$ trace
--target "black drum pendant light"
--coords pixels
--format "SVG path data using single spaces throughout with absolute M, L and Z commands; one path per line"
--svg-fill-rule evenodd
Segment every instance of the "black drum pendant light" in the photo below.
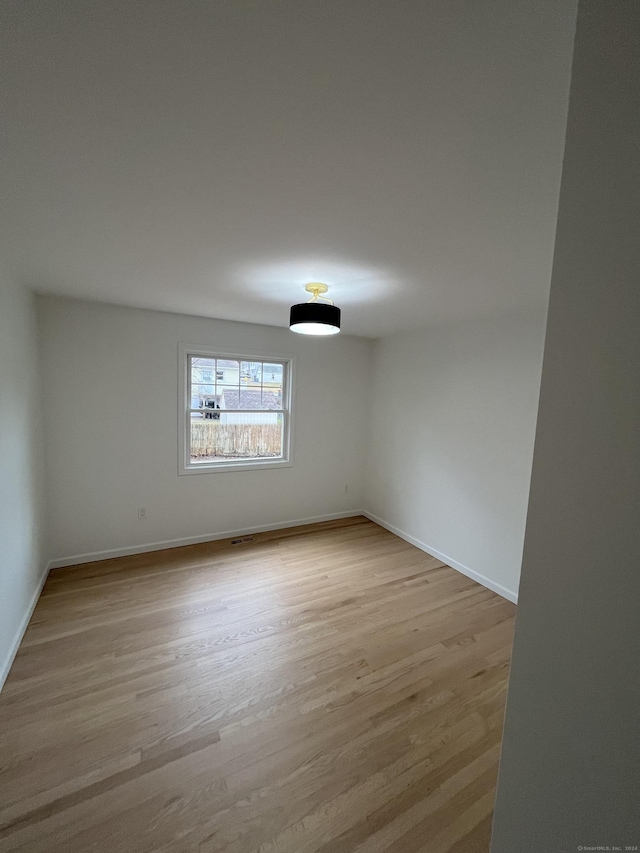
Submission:
M 313 295 L 308 302 L 292 305 L 290 312 L 290 329 L 295 332 L 301 334 L 320 336 L 332 335 L 340 332 L 340 309 L 330 300 L 323 295 L 328 291 L 328 285 L 317 282 L 306 284 L 304 289 Z

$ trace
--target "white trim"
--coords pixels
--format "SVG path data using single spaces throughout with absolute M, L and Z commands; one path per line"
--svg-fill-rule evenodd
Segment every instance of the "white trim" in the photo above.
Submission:
M 280 468 L 293 467 L 293 461 L 279 458 L 275 459 L 269 459 L 261 458 L 253 462 L 241 462 L 237 463 L 232 461 L 219 462 L 214 465 L 205 463 L 193 463 L 189 468 L 179 471 L 179 475 L 186 475 L 210 473 L 214 471 L 220 472 L 225 471 L 248 471 L 272 468 Z
M 471 569 L 402 530 L 378 517 L 365 509 L 362 513 L 367 518 L 425 552 L 496 593 L 502 597 L 516 604 L 518 600 L 518 594 L 482 574 Z
M 293 466 L 294 399 L 292 391 L 295 371 L 296 357 L 294 353 L 279 353 L 264 351 L 239 351 L 231 349 L 222 350 L 206 346 L 179 343 L 178 351 L 178 476 L 228 471 L 242 471 Z M 190 406 L 185 407 L 185 403 L 191 403 L 187 398 L 187 390 L 189 386 L 188 365 L 189 356 L 197 356 L 259 361 L 283 365 L 283 400 L 286 404 L 283 414 L 283 456 L 274 459 L 260 458 L 253 461 L 249 460 L 237 461 L 233 460 L 210 463 L 190 463 L 187 445 L 188 423 Z
M 0 691 L 2 690 L 28 626 L 47 579 L 51 565 L 49 562 L 44 570 L 28 606 L 15 634 L 13 642 L 10 647 L 0 668 Z
M 52 560 L 48 564 L 47 571 L 59 568 L 97 561 L 161 550 L 243 536 L 251 534 L 300 526 L 334 520 L 365 515 L 363 511 L 356 509 L 307 518 L 290 520 L 245 528 L 206 534 L 198 536 L 181 538 L 93 552 Z

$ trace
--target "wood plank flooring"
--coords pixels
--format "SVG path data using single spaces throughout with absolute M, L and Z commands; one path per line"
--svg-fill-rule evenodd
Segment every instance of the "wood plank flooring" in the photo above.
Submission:
M 356 853 L 488 853 L 515 606 L 362 517 L 255 536 L 255 541 L 236 545 L 227 540 L 52 571 L 0 699 L 0 850 L 57 853 Z

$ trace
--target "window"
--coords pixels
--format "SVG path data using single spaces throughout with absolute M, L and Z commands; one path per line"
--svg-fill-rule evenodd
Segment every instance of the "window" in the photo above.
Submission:
M 180 474 L 290 465 L 292 356 L 282 357 L 221 353 L 205 348 L 180 346 L 179 448 Z

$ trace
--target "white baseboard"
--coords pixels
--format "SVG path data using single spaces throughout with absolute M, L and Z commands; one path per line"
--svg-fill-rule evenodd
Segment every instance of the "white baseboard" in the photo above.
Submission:
M 12 643 L 0 667 L 0 691 L 2 690 L 29 623 L 46 582 L 49 572 L 49 566 L 47 565 L 35 590 L 16 632 Z
M 355 509 L 341 512 L 306 518 L 302 518 L 239 529 L 206 534 L 198 536 L 174 539 L 81 554 L 48 561 L 47 571 L 53 569 L 109 559 L 196 544 L 249 535 L 264 532 L 294 527 L 357 516 L 366 514 L 361 510 Z
M 518 599 L 517 592 L 510 590 L 482 574 L 475 571 L 428 545 L 423 542 L 366 510 L 361 513 L 366 517 L 423 551 L 436 558 L 499 595 L 516 604 Z

